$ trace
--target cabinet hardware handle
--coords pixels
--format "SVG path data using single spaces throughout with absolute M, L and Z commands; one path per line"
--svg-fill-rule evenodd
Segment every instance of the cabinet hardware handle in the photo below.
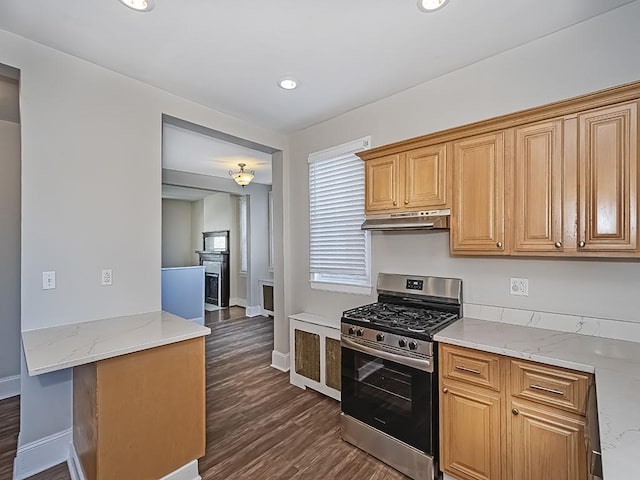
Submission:
M 472 369 L 462 366 L 457 365 L 456 364 L 455 369 L 466 372 L 478 375 L 482 374 L 481 373 L 480 371 Z
M 397 201 L 393 201 L 393 206 L 397 206 Z
M 444 387 L 442 391 L 444 392 L 442 393 L 448 393 L 448 388 L 446 387 Z
M 517 415 L 519 414 L 519 410 L 515 408 L 513 408 L 512 411 L 513 415 Z
M 544 387 L 539 385 L 533 384 L 528 387 L 535 390 L 537 390 L 558 395 L 563 396 L 565 395 L 564 392 L 557 390 Z
M 560 249 L 562 246 L 562 242 L 558 241 L 559 242 L 555 242 L 554 246 L 556 247 L 554 248 Z
M 584 248 L 586 244 L 584 241 L 580 241 L 578 244 L 579 249 L 580 248 Z
M 409 204 L 409 201 L 408 200 L 404 200 L 404 204 L 407 205 Z
M 503 244 L 503 243 L 499 241 L 499 242 L 496 243 L 496 245 L 498 248 L 502 248 Z

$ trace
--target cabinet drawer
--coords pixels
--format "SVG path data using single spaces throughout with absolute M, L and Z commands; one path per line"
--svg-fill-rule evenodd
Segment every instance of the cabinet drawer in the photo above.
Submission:
M 585 414 L 587 405 L 588 391 L 592 379 L 591 375 L 557 367 L 547 366 L 520 360 L 513 359 L 510 364 L 511 394 L 515 396 L 580 414 Z
M 440 353 L 441 361 L 440 366 L 444 377 L 462 381 L 491 389 L 496 391 L 500 391 L 500 356 L 489 353 L 460 347 L 440 344 Z

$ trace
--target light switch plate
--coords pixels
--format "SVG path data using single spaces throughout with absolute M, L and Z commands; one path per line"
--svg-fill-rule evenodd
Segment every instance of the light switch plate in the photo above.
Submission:
M 102 270 L 101 283 L 102 286 L 112 286 L 113 284 L 113 277 L 112 270 L 110 269 L 104 269 L 106 270 Z
M 524 296 L 528 296 L 528 279 L 524 278 L 510 278 L 510 294 L 513 295 Z
M 48 272 L 43 272 L 42 277 L 42 289 L 44 290 L 55 289 L 56 287 L 56 272 L 54 271 L 46 271 Z

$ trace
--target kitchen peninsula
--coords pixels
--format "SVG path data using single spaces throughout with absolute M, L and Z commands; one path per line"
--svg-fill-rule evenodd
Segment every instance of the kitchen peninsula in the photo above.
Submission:
M 197 459 L 205 454 L 205 390 L 204 337 L 210 333 L 210 329 L 165 312 L 153 312 L 21 332 L 29 376 L 33 376 L 73 367 L 73 444 L 71 450 L 72 463 L 80 477 L 89 480 L 98 480 L 107 478 L 168 479 L 175 473 L 197 472 Z

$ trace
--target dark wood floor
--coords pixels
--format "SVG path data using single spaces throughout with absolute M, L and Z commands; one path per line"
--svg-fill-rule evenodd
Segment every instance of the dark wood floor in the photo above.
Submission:
M 233 308 L 207 313 L 206 322 L 213 332 L 206 340 L 207 384 L 207 448 L 205 456 L 199 463 L 202 480 L 286 480 L 354 479 L 361 480 L 399 480 L 407 478 L 359 450 L 342 441 L 339 434 L 339 402 L 310 390 L 302 390 L 289 385 L 289 376 L 270 367 L 273 344 L 273 319 L 263 317 L 245 318 L 243 308 Z M 18 399 L 0 402 L 0 480 L 10 479 L 18 428 Z M 30 480 L 70 480 L 66 467 L 61 465 Z

